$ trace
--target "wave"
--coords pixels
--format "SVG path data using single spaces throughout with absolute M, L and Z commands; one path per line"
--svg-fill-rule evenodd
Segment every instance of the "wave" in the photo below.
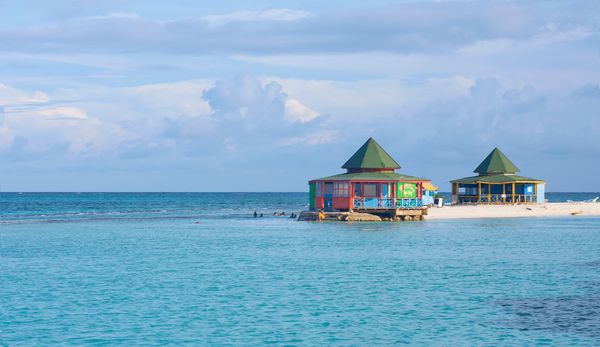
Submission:
M 146 217 L 124 217 L 120 218 L 114 217 L 84 218 L 64 219 L 31 219 L 9 220 L 0 220 L 0 225 L 29 224 L 42 224 L 65 223 L 78 223 L 112 221 L 133 221 L 131 222 L 139 221 L 162 220 L 189 219 L 191 220 L 198 219 L 198 217 L 190 216 L 167 216 L 163 217 L 151 216 Z
M 232 211 L 210 211 L 200 214 L 195 213 L 191 214 L 181 214 L 186 211 L 178 210 L 176 214 L 168 214 L 166 210 L 156 210 L 154 211 L 138 211 L 134 213 L 129 212 L 127 213 L 121 211 L 107 212 L 67 213 L 53 215 L 41 214 L 7 218 L 3 217 L 0 218 L 0 225 L 42 224 L 67 223 L 114 222 L 112 221 L 127 222 L 160 221 L 165 220 L 183 220 L 187 219 L 192 221 L 213 220 L 243 220 L 256 219 L 253 216 L 253 210 L 245 210 L 238 213 L 232 213 Z M 269 213 L 264 213 L 264 217 L 257 218 L 261 220 L 268 219 L 274 219 L 283 220 L 290 219 L 289 215 L 283 216 L 274 216 Z M 196 212 L 189 209 L 188 212 Z M 293 212 L 298 214 L 298 211 Z

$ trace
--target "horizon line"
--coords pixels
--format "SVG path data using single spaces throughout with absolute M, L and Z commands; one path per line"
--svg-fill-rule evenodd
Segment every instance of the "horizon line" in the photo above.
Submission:
M 178 193 L 190 194 L 188 193 L 217 193 L 221 194 L 242 193 L 254 193 L 258 194 L 273 193 L 308 193 L 308 191 L 0 191 L 0 194 L 8 193 L 9 194 L 58 194 L 78 194 L 101 193 L 127 194 L 136 193 L 149 193 L 153 194 Z M 600 194 L 600 191 L 548 191 L 545 193 L 596 193 Z M 438 193 L 452 193 L 449 191 L 438 191 Z

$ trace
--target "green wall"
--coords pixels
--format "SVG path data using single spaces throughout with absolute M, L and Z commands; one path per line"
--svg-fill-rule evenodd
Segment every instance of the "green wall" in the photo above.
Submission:
M 314 210 L 315 208 L 315 183 L 310 183 L 309 186 L 309 208 L 310 210 Z

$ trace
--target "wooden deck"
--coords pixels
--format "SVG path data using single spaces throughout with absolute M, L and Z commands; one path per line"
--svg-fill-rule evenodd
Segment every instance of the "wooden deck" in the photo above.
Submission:
M 428 211 L 427 207 L 422 207 L 418 208 L 410 209 L 401 208 L 392 209 L 386 208 L 371 208 L 355 209 L 351 211 L 327 212 L 323 212 L 322 216 L 324 221 L 407 221 L 423 220 Z M 298 220 L 301 221 L 319 221 L 319 211 L 313 210 L 315 211 L 304 211 L 300 213 Z

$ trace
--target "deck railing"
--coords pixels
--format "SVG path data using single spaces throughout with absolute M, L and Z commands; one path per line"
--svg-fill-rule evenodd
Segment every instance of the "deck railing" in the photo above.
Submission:
M 379 209 L 410 208 L 415 208 L 422 207 L 423 203 L 421 198 L 363 198 L 355 197 L 353 203 L 354 209 L 370 209 L 374 208 Z
M 470 203 L 493 204 L 510 204 L 529 203 L 533 203 L 537 202 L 537 195 L 509 194 L 482 194 L 481 196 L 471 195 L 458 195 L 459 202 L 464 203 Z

